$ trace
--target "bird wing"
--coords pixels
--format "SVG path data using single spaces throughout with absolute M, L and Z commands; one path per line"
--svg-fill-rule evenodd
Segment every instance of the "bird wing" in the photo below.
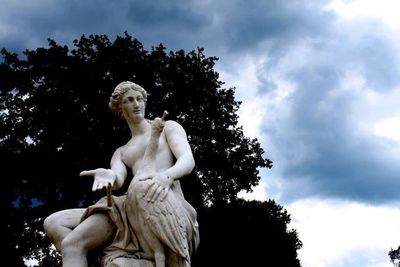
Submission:
M 139 202 L 139 207 L 143 213 L 144 217 L 148 223 L 152 231 L 162 243 L 168 247 L 177 254 L 184 258 L 186 261 L 190 261 L 190 256 L 188 244 L 188 232 L 189 222 L 185 211 L 180 199 L 177 198 L 174 193 L 170 191 L 167 196 L 163 201 L 157 200 L 154 202 L 149 202 L 142 198 Z

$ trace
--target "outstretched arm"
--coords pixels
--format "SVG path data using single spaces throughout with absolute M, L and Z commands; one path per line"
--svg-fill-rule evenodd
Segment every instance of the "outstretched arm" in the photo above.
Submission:
M 114 190 L 118 189 L 122 186 L 127 175 L 127 171 L 126 167 L 122 161 L 121 150 L 119 147 L 115 152 L 111 160 L 111 168 L 109 169 L 100 168 L 92 170 L 82 171 L 79 176 L 93 176 L 94 180 L 92 188 L 92 191 L 101 190 L 106 188 L 110 183 Z

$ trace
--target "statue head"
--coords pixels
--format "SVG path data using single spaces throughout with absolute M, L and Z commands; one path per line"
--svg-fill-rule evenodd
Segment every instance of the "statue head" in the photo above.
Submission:
M 147 94 L 146 90 L 139 85 L 129 81 L 125 81 L 120 83 L 119 83 L 114 90 L 110 98 L 109 105 L 110 108 L 113 113 L 122 118 L 124 118 L 123 115 L 121 105 L 122 98 L 124 94 L 130 90 L 132 90 L 137 91 L 141 93 L 146 104 L 147 100 Z

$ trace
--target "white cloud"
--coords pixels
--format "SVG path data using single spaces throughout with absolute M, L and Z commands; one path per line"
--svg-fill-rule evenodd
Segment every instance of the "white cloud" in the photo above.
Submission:
M 374 132 L 377 136 L 383 137 L 396 141 L 400 141 L 400 117 L 392 117 L 385 119 L 377 124 L 375 125 Z
M 253 138 L 261 138 L 261 124 L 265 117 L 265 99 L 258 96 L 261 84 L 259 79 L 260 69 L 265 60 L 261 58 L 256 59 L 256 58 L 248 55 L 244 55 L 239 57 L 233 62 L 230 63 L 228 67 L 223 68 L 222 66 L 218 65 L 222 69 L 217 71 L 219 71 L 221 78 L 226 84 L 227 87 L 237 87 L 235 98 L 239 101 L 243 101 L 238 113 L 239 117 L 238 125 L 243 126 L 244 134 L 247 136 Z
M 348 20 L 360 18 L 373 19 L 379 20 L 385 23 L 386 25 L 395 30 L 400 30 L 400 16 L 397 14 L 400 9 L 400 2 L 397 0 L 354 0 L 350 1 L 346 0 L 333 0 L 327 7 L 328 10 L 333 10 L 344 19 Z
M 261 138 L 261 133 L 260 129 L 263 121 L 264 115 L 265 117 L 263 106 L 263 101 L 260 97 L 253 100 L 243 103 L 240 109 L 239 114 L 239 119 L 238 124 L 242 126 L 244 131 L 245 136 L 253 138 Z
M 354 107 L 353 118 L 355 127 L 359 132 L 359 134 L 365 137 L 369 137 L 370 141 L 380 144 L 380 151 L 377 151 L 386 161 L 388 158 L 391 164 L 400 160 L 400 107 L 398 103 L 400 96 L 400 87 L 387 91 L 375 91 L 365 88 L 357 93 L 357 99 L 354 103 Z
M 292 217 L 292 221 L 291 226 L 298 231 L 300 239 L 303 243 L 303 247 L 298 253 L 304 267 L 333 267 L 348 266 L 361 267 L 383 266 L 388 267 L 392 267 L 388 254 L 389 250 L 400 245 L 400 209 L 386 206 L 375 206 L 340 200 L 307 199 L 303 200 L 299 200 L 287 206 L 287 208 Z
M 253 188 L 253 192 L 249 193 L 247 193 L 244 191 L 239 192 L 238 195 L 239 198 L 242 198 L 246 200 L 254 200 L 265 201 L 267 200 L 266 189 L 266 183 L 262 180 L 260 180 L 260 182 L 257 186 Z

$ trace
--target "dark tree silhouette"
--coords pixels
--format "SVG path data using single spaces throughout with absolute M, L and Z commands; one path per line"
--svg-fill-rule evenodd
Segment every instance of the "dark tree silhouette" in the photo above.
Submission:
M 287 225 L 290 221 L 290 217 L 284 209 L 273 201 L 260 202 L 256 201 L 247 202 L 243 200 L 239 200 L 232 203 L 220 206 L 214 206 L 207 209 L 200 209 L 199 214 L 199 218 L 200 230 L 205 232 L 206 234 L 202 236 L 200 248 L 195 261 L 195 266 L 275 266 L 285 267 L 300 266 L 300 262 L 297 258 L 297 250 L 301 248 L 302 244 L 298 238 L 295 230 L 288 230 Z
M 242 257 L 256 263 L 280 263 L 279 266 L 299 266 L 296 251 L 302 246 L 295 231 L 287 231 L 286 226 L 290 220 L 289 214 L 272 201 L 262 203 L 237 200 L 237 193 L 242 190 L 250 190 L 260 180 L 258 168 L 271 168 L 272 162 L 262 156 L 264 152 L 257 140 L 245 137 L 241 127 L 237 126 L 239 102 L 234 99 L 234 88 L 224 89 L 217 73 L 213 69 L 217 57 L 206 57 L 201 48 L 186 54 L 183 50 L 167 53 L 163 44 L 146 51 L 140 42 L 126 33 L 111 42 L 105 35 L 83 36 L 74 42 L 73 51 L 49 39 L 49 46 L 30 51 L 26 49 L 23 60 L 3 48 L 1 52 L 4 61 L 0 64 L 0 155 L 2 159 L 2 177 L 6 188 L 1 195 L 1 208 L 6 211 L 6 219 L 2 220 L 2 229 L 8 241 L 5 251 L 15 266 L 23 266 L 23 257 L 33 257 L 39 260 L 39 266 L 56 266 L 59 262 L 42 231 L 42 220 L 51 213 L 65 208 L 84 207 L 94 203 L 102 194 L 90 192 L 92 180 L 77 176 L 81 170 L 109 166 L 109 161 L 114 150 L 127 141 L 130 136 L 124 122 L 118 120 L 107 108 L 108 99 L 114 87 L 121 81 L 130 80 L 142 85 L 150 94 L 147 107 L 148 118 L 153 118 L 168 109 L 170 118 L 177 121 L 186 129 L 196 162 L 196 168 L 190 176 L 182 180 L 186 198 L 199 211 L 202 245 L 195 265 L 210 266 L 209 257 L 215 253 L 216 239 L 224 243 L 223 254 L 226 261 L 230 257 Z M 255 244 L 251 238 L 262 240 L 262 245 Z M 231 259 L 232 266 L 241 261 Z M 257 256 L 253 251 L 261 252 Z
M 388 254 L 390 258 L 391 261 L 395 267 L 396 267 L 400 266 L 400 246 L 396 249 L 391 249 Z

